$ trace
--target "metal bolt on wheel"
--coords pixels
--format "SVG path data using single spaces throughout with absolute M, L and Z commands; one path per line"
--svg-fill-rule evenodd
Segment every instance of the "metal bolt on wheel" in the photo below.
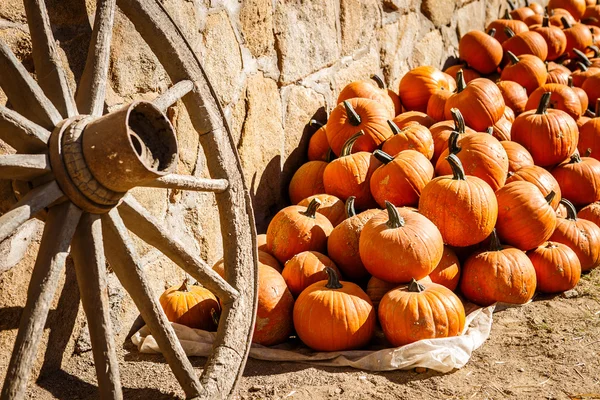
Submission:
M 33 79 L 6 45 L 0 39 L 0 86 L 8 97 L 12 110 L 0 105 L 0 138 L 17 150 L 17 154 L 0 156 L 0 179 L 14 179 L 28 183 L 32 189 L 0 218 L 0 242 L 12 235 L 19 227 L 40 212 L 47 211 L 42 239 L 32 275 L 15 345 L 0 396 L 1 400 L 24 399 L 31 370 L 49 310 L 69 253 L 73 258 L 83 306 L 88 322 L 101 399 L 123 399 L 108 305 L 105 261 L 109 263 L 148 325 L 170 367 L 188 398 L 209 399 L 227 398 L 231 395 L 243 371 L 251 341 L 256 303 L 256 236 L 250 201 L 235 148 L 219 103 L 197 57 L 159 0 L 118 0 L 118 7 L 133 23 L 175 84 L 154 102 L 135 102 L 119 110 L 103 115 L 113 24 L 117 1 L 97 0 L 96 15 L 85 68 L 75 96 L 70 92 L 63 67 L 59 61 L 44 0 L 24 0 L 31 37 L 36 75 L 45 79 L 38 81 Z M 197 376 L 147 281 L 130 236 L 130 231 L 157 249 L 219 297 L 223 305 L 216 341 L 201 376 Z M 222 278 L 166 230 L 128 191 L 140 186 L 215 192 L 218 205 L 223 242 L 226 279 Z M 175 174 L 178 148 L 175 133 L 164 113 L 168 107 L 181 99 L 186 107 L 205 153 L 212 180 Z

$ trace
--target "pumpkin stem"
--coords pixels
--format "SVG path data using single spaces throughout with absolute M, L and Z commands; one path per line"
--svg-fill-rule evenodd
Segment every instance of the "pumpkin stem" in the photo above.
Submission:
M 556 195 L 557 194 L 553 191 L 551 191 L 548 195 L 544 197 L 547 203 L 550 204 L 554 199 Z
M 311 119 L 308 125 L 311 127 L 315 127 L 320 128 L 324 126 L 325 124 L 322 122 L 315 119 Z
M 584 72 L 588 70 L 588 68 L 584 63 L 580 62 L 576 62 L 577 67 L 582 71 Z
M 565 18 L 567 17 L 562 16 L 561 19 L 561 21 L 565 30 L 566 29 L 572 28 L 572 26 L 570 22 Z
M 572 75 L 569 75 L 568 80 L 568 86 L 572 88 L 574 87 L 573 83 L 573 79 Z
M 426 289 L 424 285 L 423 285 L 413 278 L 412 279 L 409 285 L 408 286 L 408 291 L 411 292 L 420 293 Z
M 547 241 L 545 245 L 545 248 L 550 249 L 558 247 L 558 246 L 555 242 Z
M 582 161 L 580 156 L 578 152 L 575 152 L 570 158 L 569 164 L 577 163 L 581 163 Z
M 577 213 L 574 205 L 568 200 L 564 198 L 562 198 L 559 203 L 564 205 L 567 211 L 567 215 L 566 219 L 576 221 L 577 219 Z
M 389 126 L 392 131 L 393 135 L 396 135 L 400 133 L 401 131 L 397 124 L 391 120 L 387 120 L 387 122 Z
M 389 219 L 387 223 L 388 227 L 393 229 L 402 227 L 406 224 L 405 223 L 404 219 L 400 216 L 397 209 L 393 204 L 388 201 L 386 201 L 386 208 L 388 212 L 388 215 Z
M 587 148 L 585 153 L 584 156 L 585 157 L 590 157 L 592 152 L 592 149 L 591 148 Z
M 356 196 L 351 196 L 349 197 L 348 197 L 345 204 L 345 208 L 347 217 L 348 218 L 355 216 L 357 214 L 354 205 L 355 200 Z
M 549 18 L 547 14 L 545 15 L 544 15 L 542 23 L 542 27 L 549 27 Z
M 507 0 L 507 3 L 509 7 L 511 10 L 511 11 L 516 9 L 516 5 L 511 1 L 513 0 Z
M 186 275 L 181 286 L 179 287 L 178 291 L 183 292 L 189 292 L 189 286 L 188 288 L 189 282 L 189 277 Z
M 463 70 L 461 69 L 457 72 L 456 77 L 457 89 L 457 93 L 461 93 L 466 87 L 466 83 L 464 79 L 464 77 Z
M 348 139 L 344 144 L 341 151 L 340 156 L 341 157 L 349 156 L 351 154 L 352 148 L 354 144 L 360 137 L 364 135 L 364 134 L 363 130 L 361 130 L 355 134 Z
M 466 125 L 463 117 L 462 114 L 458 108 L 452 108 L 451 110 L 451 114 L 455 125 L 455 129 L 458 133 L 462 134 L 466 132 Z
M 600 98 L 598 98 L 596 102 L 595 109 L 595 117 L 599 117 L 600 115 Z
M 316 214 L 317 210 L 321 205 L 321 201 L 317 198 L 313 198 L 307 207 L 306 211 L 300 213 L 310 218 L 316 218 Z
M 352 126 L 358 126 L 360 125 L 362 121 L 360 116 L 359 115 L 354 109 L 350 103 L 346 99 L 343 103 L 345 107 L 348 120 Z
M 578 49 L 574 48 L 573 51 L 577 56 L 577 57 L 582 64 L 589 68 L 591 65 L 592 67 L 592 63 L 587 56 L 583 52 Z
M 386 89 L 386 86 L 383 80 L 379 75 L 375 74 L 373 74 L 372 76 L 371 74 L 371 79 L 375 81 L 377 85 L 380 89 Z
M 460 152 L 461 148 L 458 144 L 459 133 L 455 131 L 452 131 L 450 135 L 448 143 L 449 153 L 452 154 L 456 154 Z
M 340 289 L 344 286 L 340 283 L 339 278 L 336 272 L 333 268 L 329 267 L 326 267 L 325 270 L 328 276 L 328 281 L 325 287 L 329 289 Z
M 504 14 L 502 18 L 503 19 L 507 20 L 511 20 L 513 19 L 511 15 L 509 13 L 508 9 L 506 9 Z
M 503 249 L 495 228 L 494 228 L 491 234 L 491 239 L 489 251 L 500 251 Z
M 529 8 L 530 4 L 529 0 L 525 0 L 525 1 L 524 3 L 527 8 L 528 6 Z
M 585 110 L 584 115 L 590 118 L 595 118 L 597 114 L 594 112 L 588 109 L 586 109 L 586 112 Z
M 587 49 L 591 50 L 594 54 L 592 58 L 597 58 L 600 54 L 600 48 L 595 45 L 591 45 L 586 48 Z
M 491 29 L 486 33 L 490 36 L 493 37 L 495 37 L 496 31 L 496 30 L 497 29 L 493 28 Z
M 515 33 L 510 27 L 506 26 L 504 29 L 504 32 L 508 38 L 511 38 L 515 36 L 516 35 Z
M 374 151 L 373 156 L 378 160 L 384 164 L 388 164 L 395 159 L 390 155 L 381 150 L 378 149 Z
M 547 113 L 547 109 L 549 105 L 550 102 L 551 92 L 545 92 L 542 96 L 536 112 L 538 115 Z
M 463 168 L 462 163 L 458 157 L 454 154 L 450 154 L 446 159 L 450 165 L 452 169 L 453 173 L 453 180 L 466 180 L 466 176 Z
M 493 135 L 494 129 L 494 127 L 493 126 L 489 126 L 486 130 L 486 133 L 492 135 Z
M 511 51 L 507 51 L 507 55 L 512 65 L 514 65 L 518 63 L 519 62 L 519 58 L 513 53 Z

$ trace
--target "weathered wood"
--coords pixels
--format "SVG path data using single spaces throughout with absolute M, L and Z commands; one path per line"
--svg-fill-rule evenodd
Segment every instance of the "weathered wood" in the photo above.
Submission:
M 0 38 L 0 86 L 8 98 L 14 110 L 26 118 L 46 129 L 51 130 L 62 120 L 62 116 L 51 102 L 37 83 L 18 60 L 8 46 Z
M 161 226 L 160 222 L 155 218 L 132 196 L 128 194 L 119 207 L 119 213 L 128 229 L 143 240 L 160 251 L 222 300 L 223 304 L 231 303 L 239 296 L 239 292 L 228 284 L 225 280 L 202 260 L 190 252 L 183 243 L 172 236 L 165 227 Z
M 48 155 L 42 154 L 15 154 L 11 155 L 0 155 L 0 179 L 31 180 L 46 174 L 51 171 L 50 163 Z
M 82 305 L 86 314 L 92 347 L 100 395 L 101 399 L 119 400 L 123 398 L 120 380 L 118 363 L 112 329 L 106 279 L 106 268 L 100 216 L 87 213 L 82 216 L 72 244 L 71 254 L 75 263 L 75 267 Z
M 7 143 L 19 152 L 24 153 L 35 153 L 47 151 L 47 144 L 50 136 L 50 132 L 42 127 L 28 120 L 16 112 L 0 105 L 0 139 Z
M 97 0 L 96 5 L 96 11 L 93 30 L 87 56 L 85 68 L 79 83 L 76 97 L 77 105 L 81 113 L 99 117 L 103 115 L 109 64 L 112 33 L 116 4 L 116 0 Z
M 124 288 L 130 295 L 144 319 L 180 385 L 188 397 L 198 396 L 203 393 L 203 389 L 170 323 L 145 277 L 130 236 L 116 208 L 102 216 L 102 226 L 105 254 L 111 266 Z
M 29 192 L 7 212 L 0 217 L 0 242 L 14 233 L 18 227 L 24 223 L 45 207 L 49 206 L 64 195 L 54 180 L 42 186 L 35 188 Z
M 28 290 L 27 302 L 23 311 L 18 333 L 0 397 L 1 400 L 19 400 L 25 397 L 28 379 L 34 362 L 49 310 L 55 294 L 61 274 L 63 270 L 71 241 L 82 211 L 68 201 L 57 206 L 51 208 L 48 214 L 40 247 L 32 275 Z
M 165 176 L 164 176 L 143 185 L 145 187 L 151 187 L 173 189 L 208 192 L 220 193 L 228 189 L 230 183 L 225 179 L 208 179 L 185 175 L 170 174 Z
M 46 95 L 53 103 L 64 118 L 73 116 L 78 114 L 72 94 L 67 82 L 66 76 L 51 28 L 47 10 L 44 0 L 24 0 L 24 4 L 32 43 L 32 51 L 35 70 L 38 83 Z
M 192 91 L 194 87 L 194 83 L 189 80 L 184 80 L 177 83 L 170 88 L 168 90 L 153 101 L 153 104 L 158 108 L 164 113 L 166 112 L 168 108 L 182 98 L 191 91 Z

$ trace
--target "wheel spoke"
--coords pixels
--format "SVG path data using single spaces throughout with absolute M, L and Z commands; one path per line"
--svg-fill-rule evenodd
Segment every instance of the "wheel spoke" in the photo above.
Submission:
M 51 171 L 49 157 L 44 154 L 17 154 L 13 155 L 0 155 L 0 179 L 32 180 L 38 177 L 46 174 Z
M 18 113 L 5 107 L 0 104 L 0 139 L 7 143 L 19 152 L 24 153 L 35 153 L 47 150 L 47 145 L 50 135 L 49 131 L 23 117 Z
M 239 292 L 213 270 L 203 261 L 189 252 L 183 243 L 176 239 L 161 225 L 159 221 L 150 214 L 134 197 L 129 195 L 124 200 L 119 207 L 119 212 L 127 228 L 146 242 L 160 251 L 216 295 L 226 304 L 230 303 L 239 297 Z
M 62 119 L 61 115 L 56 108 L 46 96 L 36 81 L 31 77 L 27 71 L 4 42 L 0 40 L 0 79 L 0 86 L 7 96 L 14 110 L 23 116 L 49 130 L 52 130 Z
M 130 236 L 116 208 L 102 216 L 102 225 L 105 253 L 110 264 L 123 286 L 130 295 L 148 326 L 170 367 L 188 397 L 199 396 L 203 390 L 195 373 L 177 338 L 171 325 L 151 289 L 140 264 Z
M 52 31 L 45 3 L 45 0 L 24 0 L 25 9 L 32 43 L 32 49 L 34 65 L 38 83 L 46 95 L 53 103 L 58 110 L 65 118 L 74 116 L 78 114 L 72 94 L 67 82 L 66 75 L 61 62 Z
M 229 186 L 227 179 L 212 179 L 200 178 L 186 175 L 170 174 L 143 185 L 143 186 L 148 187 L 175 189 L 196 191 L 220 193 L 224 192 Z
M 103 114 L 110 55 L 112 31 L 116 5 L 116 0 L 98 0 L 96 3 L 96 12 L 93 30 L 84 71 L 79 84 L 76 99 L 78 107 L 81 113 L 99 117 Z
M 190 80 L 183 80 L 174 85 L 168 90 L 163 94 L 154 100 L 152 103 L 164 113 L 168 108 L 182 98 L 188 93 L 194 89 L 194 83 Z
M 40 247 L 27 293 L 27 301 L 22 315 L 18 333 L 0 397 L 2 399 L 22 399 L 25 395 L 28 378 L 36 356 L 39 343 L 42 336 L 48 313 L 56 291 L 61 274 L 64 268 L 70 244 L 82 211 L 71 203 L 67 202 L 51 208 L 48 214 Z
M 81 300 L 87 318 L 99 388 L 100 398 L 118 400 L 123 398 L 119 374 L 119 370 L 111 323 L 106 281 L 106 268 L 100 216 L 86 213 L 81 219 L 72 244 L 71 254 L 74 260 Z
M 42 186 L 35 188 L 29 192 L 7 212 L 0 217 L 0 243 L 14 233 L 16 229 L 40 211 L 55 202 L 64 195 L 54 180 Z

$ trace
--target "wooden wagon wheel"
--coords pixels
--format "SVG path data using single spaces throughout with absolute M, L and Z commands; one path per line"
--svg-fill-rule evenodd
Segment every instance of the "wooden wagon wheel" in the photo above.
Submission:
M 120 110 L 103 115 L 116 0 L 97 0 L 96 15 L 86 65 L 75 96 L 70 91 L 57 52 L 44 0 L 24 0 L 31 37 L 37 81 L 32 78 L 6 45 L 0 41 L 0 84 L 13 108 L 0 107 L 0 138 L 17 150 L 17 154 L 0 156 L 0 178 L 26 181 L 32 189 L 0 218 L 0 242 L 9 237 L 20 225 L 47 209 L 44 232 L 28 290 L 27 299 L 1 395 L 2 400 L 23 398 L 51 303 L 68 253 L 73 257 L 83 307 L 88 321 L 100 394 L 102 399 L 122 399 L 122 393 L 107 299 L 105 257 L 144 318 L 169 365 L 188 398 L 216 399 L 230 397 L 243 371 L 250 345 L 256 304 L 256 236 L 250 199 L 244 183 L 240 163 L 222 109 L 196 55 L 159 0 L 119 0 L 118 6 L 133 23 L 175 84 L 154 102 L 135 102 Z M 200 378 L 194 371 L 145 277 L 130 237 L 130 231 L 157 249 L 218 296 L 224 303 L 216 341 Z M 220 217 L 226 275 L 224 280 L 163 227 L 155 218 L 127 192 L 135 186 L 144 186 L 215 192 Z M 179 99 L 183 100 L 204 150 L 213 180 L 173 174 L 177 161 L 177 143 L 173 128 L 163 113 Z

